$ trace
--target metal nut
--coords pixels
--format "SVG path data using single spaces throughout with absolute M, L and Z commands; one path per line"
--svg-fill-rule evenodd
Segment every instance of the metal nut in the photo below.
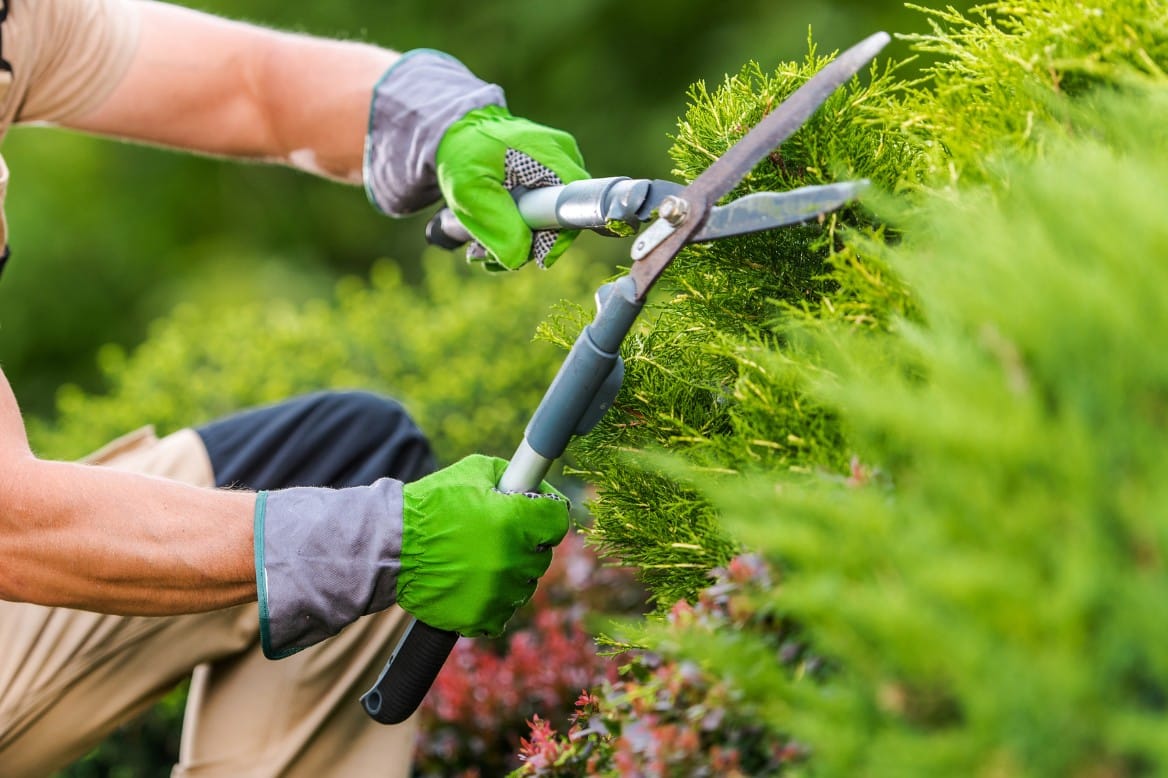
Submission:
M 687 200 L 673 195 L 664 198 L 661 202 L 658 209 L 658 213 L 660 217 L 673 226 L 678 226 L 684 222 L 689 214 L 689 204 Z

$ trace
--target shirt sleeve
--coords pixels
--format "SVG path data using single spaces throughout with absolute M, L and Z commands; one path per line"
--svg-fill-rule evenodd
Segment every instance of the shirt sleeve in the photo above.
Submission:
M 11 65 L 13 74 L 12 88 L 7 100 L 11 121 L 57 123 L 86 113 L 100 106 L 122 79 L 137 49 L 139 26 L 138 0 L 8 0 L 9 15 L 3 26 L 3 54 Z

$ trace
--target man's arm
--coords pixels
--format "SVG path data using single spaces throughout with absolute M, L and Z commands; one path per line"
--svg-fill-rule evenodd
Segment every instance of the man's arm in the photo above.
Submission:
M 29 116 L 30 120 L 53 121 L 83 131 L 210 154 L 282 163 L 351 184 L 364 184 L 371 201 L 386 214 L 399 216 L 415 212 L 444 197 L 477 242 L 467 256 L 514 269 L 532 259 L 549 268 L 575 238 L 575 231 L 544 232 L 536 242 L 507 191 L 508 179 L 528 187 L 570 182 L 589 177 L 572 136 L 508 114 L 500 88 L 480 80 L 455 59 L 433 51 L 408 58 L 378 46 L 285 33 L 215 17 L 166 3 L 126 0 L 122 12 L 137 14 L 140 40 L 124 76 L 99 106 L 77 115 Z
M 158 615 L 215 609 L 256 599 L 253 521 L 256 494 L 204 489 L 162 479 L 104 468 L 38 459 L 30 450 L 18 406 L 6 379 L 0 371 L 0 599 L 126 614 Z M 320 174 L 359 183 L 363 143 L 372 86 L 397 55 L 371 46 L 311 39 L 231 22 L 163 3 L 134 1 L 132 8 L 141 18 L 139 45 L 124 78 L 100 107 L 64 124 L 80 130 L 201 152 L 298 164 Z
M 32 455 L 12 391 L 0 374 L 0 598 L 126 614 L 169 614 L 217 608 L 258 598 L 264 653 L 277 658 L 334 633 L 360 616 L 390 606 L 397 598 L 425 623 L 466 634 L 497 633 L 518 604 L 526 601 L 568 527 L 567 503 L 545 483 L 538 494 L 503 494 L 495 488 L 506 462 L 473 456 L 409 485 L 384 478 L 367 487 L 336 490 L 306 487 L 256 494 L 201 489 L 145 476 L 74 464 L 42 461 Z M 211 17 L 161 3 L 133 1 L 106 5 L 140 15 L 140 42 L 119 82 L 99 106 L 74 116 L 48 100 L 21 115 L 25 121 L 53 121 L 84 131 L 213 154 L 282 162 L 357 184 L 374 167 L 367 189 L 376 196 L 387 179 L 414 208 L 423 206 L 420 193 L 438 197 L 434 151 L 456 114 L 501 101 L 501 91 L 480 81 L 453 59 L 432 53 L 413 57 L 386 73 L 399 55 L 376 47 L 289 35 Z M 491 147 L 459 160 L 454 167 L 471 173 L 486 165 L 497 174 L 497 193 L 512 212 L 515 204 L 502 185 L 503 149 Z M 562 133 L 556 133 L 550 159 L 566 158 L 577 178 L 586 174 L 562 147 Z M 498 110 L 479 118 L 493 124 L 517 121 Z M 376 165 L 365 158 L 366 133 L 378 153 Z M 49 33 L 38 50 L 59 53 Z M 545 137 L 522 124 L 534 147 Z
M 126 74 L 107 100 L 92 112 L 67 122 L 67 126 L 89 132 L 211 154 L 286 163 L 317 174 L 357 184 L 362 182 L 362 158 L 374 84 L 398 57 L 397 53 L 370 45 L 290 34 L 228 20 L 160 2 L 134 2 L 141 19 L 140 42 Z
M 254 494 L 197 488 L 172 481 L 98 467 L 40 460 L 31 453 L 18 406 L 6 379 L 0 371 L 0 599 L 135 615 L 160 615 L 208 610 L 256 600 L 256 588 L 252 544 Z
M 104 468 L 37 459 L 31 452 L 17 403 L 0 371 L 0 599 L 126 614 L 159 615 L 215 609 L 257 599 L 252 525 L 256 494 L 204 489 L 162 479 Z M 134 1 L 131 9 L 140 15 L 140 43 L 121 82 L 98 108 L 63 124 L 84 131 L 212 154 L 288 163 L 334 178 L 359 183 L 372 86 L 398 55 L 372 46 L 286 34 L 225 20 L 168 4 Z
M 129 615 L 167 615 L 211 610 L 260 599 L 260 638 L 266 655 L 277 659 L 328 637 L 360 617 L 399 602 L 426 623 L 466 634 L 499 633 L 517 606 L 527 601 L 551 560 L 551 548 L 562 539 L 569 526 L 567 502 L 545 482 L 541 493 L 505 494 L 494 489 L 506 461 L 473 456 L 408 485 L 384 478 L 369 486 L 335 490 L 307 487 L 256 493 L 194 487 L 174 481 L 100 467 L 41 460 L 32 453 L 13 393 L 0 371 L 0 599 Z

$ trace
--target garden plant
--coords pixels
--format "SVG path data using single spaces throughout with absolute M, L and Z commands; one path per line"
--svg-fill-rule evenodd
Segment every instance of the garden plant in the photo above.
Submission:
M 602 683 L 580 699 L 572 727 L 555 734 L 544 716 L 531 723 L 522 775 L 1151 775 L 1168 769 L 1164 738 L 1168 683 L 1158 602 L 1166 592 L 1165 408 L 1168 372 L 1157 335 L 1168 312 L 1160 291 L 1168 278 L 1163 110 L 1168 96 L 1168 9 L 1160 2 L 1036 2 L 990 3 L 967 15 L 929 10 L 934 34 L 916 37 L 916 49 L 937 59 L 920 79 L 906 79 L 892 66 L 879 67 L 834 99 L 746 183 L 747 190 L 772 190 L 860 175 L 872 179 L 880 194 L 819 224 L 694 248 L 676 262 L 656 318 L 627 349 L 628 378 L 615 410 L 575 451 L 582 475 L 598 487 L 591 542 L 641 572 L 660 618 L 616 633 L 641 650 L 616 682 Z M 695 85 L 672 150 L 678 173 L 692 178 L 821 64 L 813 47 L 806 61 L 769 72 L 752 63 L 715 89 Z

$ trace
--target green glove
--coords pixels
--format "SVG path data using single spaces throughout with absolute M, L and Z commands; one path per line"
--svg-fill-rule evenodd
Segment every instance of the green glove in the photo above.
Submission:
M 568 501 L 545 482 L 538 493 L 506 494 L 494 488 L 507 466 L 506 461 L 474 454 L 447 468 L 404 486 L 401 563 L 397 581 L 397 601 L 400 606 L 430 626 L 469 635 L 498 635 L 517 608 L 530 600 L 537 582 L 550 565 L 552 547 L 559 543 L 568 530 Z
M 528 189 L 571 182 L 589 177 L 577 145 L 571 135 L 513 116 L 502 106 L 487 106 L 472 110 L 450 126 L 439 145 L 436 154 L 438 183 L 450 209 L 482 247 L 477 251 L 473 245 L 468 255 L 473 259 L 484 259 L 508 269 L 517 269 L 532 258 L 542 267 L 550 267 L 569 246 L 579 231 L 539 231 L 533 234 L 523 221 L 509 190 L 521 186 Z
M 518 185 L 528 188 L 566 183 L 588 177 L 574 139 L 568 134 L 510 116 L 501 89 L 474 76 L 461 62 L 438 51 L 419 49 L 404 54 L 374 86 L 362 173 L 368 197 L 379 210 L 394 217 L 414 213 L 443 197 L 475 240 L 468 249 L 469 258 L 487 260 L 489 268 L 514 270 L 532 258 L 546 268 L 566 249 L 576 233 L 532 232 L 523 222 L 508 190 Z
M 551 548 L 561 540 L 569 527 L 568 501 L 544 482 L 539 493 L 505 494 L 496 489 L 507 462 L 482 456 L 472 456 L 409 485 L 385 477 L 368 486 L 339 489 L 300 487 L 260 493 L 256 499 L 254 534 L 261 644 L 266 657 L 280 658 L 332 636 L 360 617 L 397 603 L 430 626 L 470 635 L 499 634 L 516 608 L 528 600 L 551 561 Z

